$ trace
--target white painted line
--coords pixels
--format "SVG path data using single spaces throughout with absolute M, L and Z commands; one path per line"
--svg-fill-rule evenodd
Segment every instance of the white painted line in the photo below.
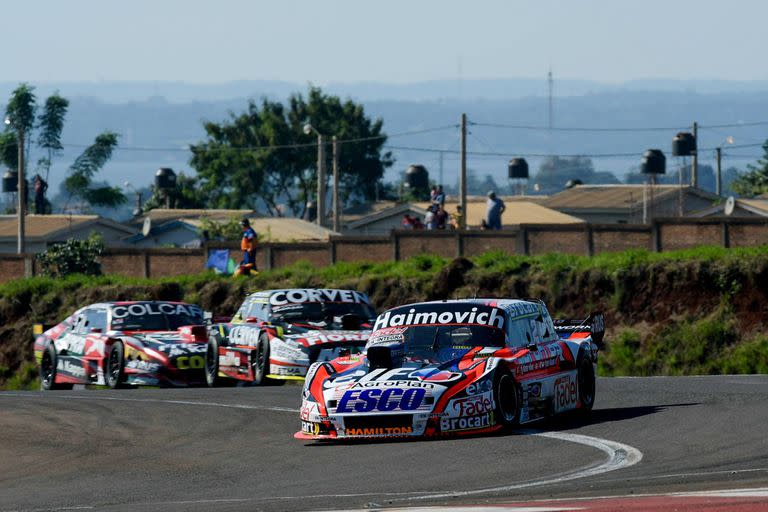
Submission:
M 436 499 L 460 497 L 504 492 L 532 487 L 557 484 L 567 481 L 584 478 L 633 466 L 641 461 L 643 456 L 641 451 L 631 446 L 613 441 L 584 435 L 556 432 L 545 432 L 530 430 L 520 430 L 519 432 L 524 434 L 550 438 L 589 446 L 604 452 L 609 457 L 601 464 L 589 466 L 554 476 L 515 484 L 465 491 L 451 491 L 440 494 L 432 494 L 392 500 L 395 501 Z

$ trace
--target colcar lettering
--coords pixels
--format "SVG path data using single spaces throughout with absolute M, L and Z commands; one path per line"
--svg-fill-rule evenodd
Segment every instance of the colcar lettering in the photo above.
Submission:
M 192 317 L 198 317 L 202 318 L 203 312 L 201 308 L 195 305 L 183 304 L 161 303 L 135 303 L 127 305 L 115 306 L 112 309 L 112 318 L 116 319 L 125 318 L 130 315 L 136 316 L 157 315 L 186 315 Z
M 193 356 L 181 356 L 176 359 L 176 364 L 177 368 L 181 370 L 194 369 L 202 369 L 205 365 L 205 361 L 204 357 L 197 355 Z

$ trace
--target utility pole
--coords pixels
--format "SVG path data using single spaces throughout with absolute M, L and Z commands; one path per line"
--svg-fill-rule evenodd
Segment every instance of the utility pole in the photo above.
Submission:
M 691 180 L 691 186 L 695 188 L 698 186 L 698 147 L 699 147 L 697 134 L 698 126 L 697 122 L 693 122 L 693 137 L 697 148 L 693 152 L 692 157 Z
M 716 193 L 719 197 L 722 193 L 721 162 L 721 147 L 717 147 L 716 150 Z
M 444 165 L 444 152 L 440 150 L 439 155 L 439 184 L 442 185 L 444 184 L 444 177 L 443 173 Z
M 460 165 L 460 198 L 459 203 L 461 207 L 461 215 L 459 221 L 459 226 L 466 229 L 466 213 L 467 179 L 466 156 L 466 147 L 467 123 L 466 114 L 462 112 L 460 125 L 461 129 L 461 134 Z
M 333 164 L 332 162 L 333 182 L 333 231 L 339 232 L 340 228 L 340 214 L 339 191 L 339 181 L 340 177 L 339 168 L 339 148 L 335 134 L 332 138 L 332 156 Z
M 18 192 L 18 228 L 17 253 L 22 255 L 25 251 L 25 227 L 26 205 L 26 198 L 27 194 L 26 187 L 24 155 L 25 135 L 23 126 L 17 126 L 18 157 L 18 182 L 17 186 Z
M 324 142 L 324 136 L 318 133 L 318 160 L 317 164 L 318 172 L 317 195 L 317 224 L 323 226 L 325 218 L 325 207 L 326 185 L 325 153 Z
M 551 131 L 553 127 L 553 77 L 551 68 L 548 73 L 548 129 Z

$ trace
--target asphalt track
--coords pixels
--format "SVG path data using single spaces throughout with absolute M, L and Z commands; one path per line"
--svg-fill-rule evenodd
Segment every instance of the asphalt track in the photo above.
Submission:
M 196 389 L 79 390 L 56 392 L 0 392 L 0 510 L 218 510 L 305 510 L 500 503 L 726 489 L 768 487 L 768 376 L 710 376 L 706 377 L 599 379 L 595 410 L 587 418 L 567 417 L 535 425 L 536 430 L 498 436 L 443 440 L 329 445 L 296 441 L 291 437 L 298 427 L 299 387 Z

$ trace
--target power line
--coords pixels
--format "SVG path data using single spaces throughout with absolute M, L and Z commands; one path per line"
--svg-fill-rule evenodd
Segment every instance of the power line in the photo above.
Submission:
M 688 129 L 690 127 L 551 127 L 536 125 L 519 125 L 496 123 L 469 122 L 470 125 L 497 128 L 527 130 L 550 131 L 573 132 L 632 132 L 655 131 L 679 131 Z
M 454 124 L 437 127 L 376 136 L 342 139 L 337 141 L 338 144 L 347 144 L 381 140 L 399 137 L 416 135 L 458 128 L 459 124 Z M 235 147 L 222 145 L 204 148 L 209 151 L 214 150 L 228 150 L 247 151 L 266 150 L 289 149 L 298 149 L 318 146 L 317 142 L 301 143 L 277 145 L 251 146 Z M 127 151 L 162 151 L 187 152 L 191 151 L 191 145 L 187 147 L 165 147 L 117 146 L 114 150 Z M 76 144 L 66 143 L 61 146 L 76 148 L 86 148 L 91 146 L 88 144 Z

